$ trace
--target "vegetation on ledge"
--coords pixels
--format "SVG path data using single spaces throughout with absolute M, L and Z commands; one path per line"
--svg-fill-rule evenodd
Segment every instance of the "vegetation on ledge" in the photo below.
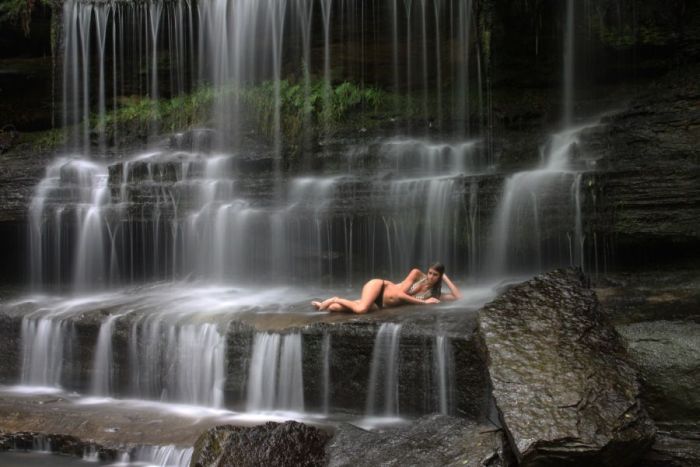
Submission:
M 380 116 L 390 114 L 403 99 L 375 87 L 361 87 L 354 83 L 344 82 L 334 86 L 327 86 L 323 80 L 313 80 L 306 84 L 282 80 L 278 82 L 267 81 L 254 86 L 215 88 L 207 86 L 201 87 L 188 94 L 168 99 L 156 100 L 138 97 L 122 98 L 118 109 L 107 114 L 102 122 L 94 115 L 90 125 L 98 131 L 103 126 L 107 141 L 113 140 L 116 132 L 122 135 L 145 136 L 155 127 L 161 133 L 175 131 L 212 124 L 212 115 L 219 113 L 226 114 L 227 107 L 231 109 L 237 108 L 245 117 L 242 122 L 245 131 L 251 131 L 270 141 L 274 140 L 277 130 L 277 96 L 279 96 L 279 132 L 286 147 L 293 153 L 297 151 L 305 138 L 315 138 L 348 126 L 367 127 Z M 410 104 L 402 104 L 402 109 L 408 109 L 408 115 L 416 112 Z

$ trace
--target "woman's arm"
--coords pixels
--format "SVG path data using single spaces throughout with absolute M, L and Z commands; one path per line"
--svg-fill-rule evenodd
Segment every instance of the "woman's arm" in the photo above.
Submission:
M 457 286 L 452 282 L 445 273 L 442 278 L 444 283 L 446 284 L 450 291 L 450 293 L 441 295 L 441 299 L 451 301 L 457 300 L 462 298 L 461 292 Z

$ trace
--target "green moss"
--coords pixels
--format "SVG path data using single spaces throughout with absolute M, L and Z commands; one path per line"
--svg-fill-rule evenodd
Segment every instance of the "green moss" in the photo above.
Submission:
M 51 130 L 37 132 L 21 133 L 18 142 L 20 144 L 25 144 L 30 146 L 32 151 L 39 153 L 50 153 L 64 146 L 66 141 L 65 137 L 66 133 L 63 129 L 53 129 Z
M 354 83 L 344 82 L 330 88 L 321 80 L 312 80 L 307 84 L 281 79 L 279 82 L 267 81 L 254 86 L 214 88 L 202 87 L 189 94 L 165 100 L 155 100 L 137 97 L 121 98 L 118 109 L 107 114 L 104 120 L 104 130 L 109 138 L 116 131 L 123 134 L 134 134 L 157 125 L 161 131 L 172 132 L 209 124 L 214 106 L 234 106 L 236 101 L 246 117 L 246 122 L 252 123 L 257 133 L 271 140 L 276 134 L 276 96 L 279 92 L 279 128 L 285 144 L 293 152 L 298 149 L 304 136 L 318 137 L 322 133 L 333 132 L 349 125 L 367 126 L 376 120 L 377 115 L 392 112 L 397 102 L 404 99 L 374 87 L 361 87 Z M 102 123 L 94 115 L 90 125 L 99 130 Z M 407 114 L 414 112 L 409 105 Z
M 50 0 L 0 0 L 0 28 L 4 24 L 16 24 L 20 26 L 26 36 L 29 36 L 32 16 L 32 13 L 37 4 L 50 5 Z

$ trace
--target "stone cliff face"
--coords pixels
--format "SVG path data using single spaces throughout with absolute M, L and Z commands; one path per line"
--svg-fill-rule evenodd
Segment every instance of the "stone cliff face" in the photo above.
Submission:
M 603 124 L 582 141 L 585 150 L 600 157 L 590 181 L 590 188 L 595 197 L 595 211 L 590 220 L 596 230 L 612 234 L 615 238 L 621 261 L 629 263 L 658 260 L 662 261 L 697 254 L 700 234 L 700 88 L 697 66 L 671 74 L 646 89 L 642 95 L 632 100 L 623 111 L 613 112 L 603 118 Z

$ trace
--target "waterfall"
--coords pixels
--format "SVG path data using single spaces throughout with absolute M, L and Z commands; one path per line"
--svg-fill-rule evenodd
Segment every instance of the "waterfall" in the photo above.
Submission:
M 385 323 L 380 326 L 375 339 L 370 370 L 366 408 L 367 415 L 395 416 L 399 414 L 399 348 L 401 324 Z
M 64 362 L 64 355 L 67 351 L 66 346 L 70 341 L 70 324 L 58 317 L 34 317 L 28 316 L 23 318 L 21 329 L 22 356 L 21 377 L 21 383 L 25 385 L 51 387 L 60 387 L 62 382 Z
M 435 336 L 433 352 L 433 366 L 435 374 L 438 398 L 438 407 L 441 414 L 449 415 L 453 413 L 454 401 L 453 401 L 454 379 L 454 364 L 450 339 L 442 335 Z
M 214 407 L 223 407 L 223 389 L 226 376 L 226 337 L 217 330 L 217 325 L 208 323 L 203 324 L 173 323 L 156 314 L 134 322 L 131 329 L 129 340 L 129 360 L 131 391 L 134 397 L 146 399 L 155 399 Z
M 564 37 L 564 56 L 563 75 L 564 79 L 563 98 L 563 124 L 564 128 L 570 127 L 573 123 L 574 80 L 574 61 L 575 57 L 574 40 L 575 33 L 574 12 L 574 0 L 567 0 L 566 5 L 566 23 Z
M 330 363 L 331 359 L 331 337 L 329 333 L 324 333 L 321 347 L 322 375 L 321 377 L 322 381 L 322 405 L 324 414 L 329 414 L 331 399 L 331 375 L 330 377 L 331 367 Z
M 150 465 L 169 467 L 185 467 L 189 466 L 194 450 L 193 448 L 185 448 L 172 445 L 167 445 L 163 446 L 140 446 L 131 450 L 123 461 L 131 463 L 144 463 Z
M 249 368 L 247 388 L 247 411 L 254 412 L 268 410 L 290 410 L 300 412 L 304 410 L 304 389 L 302 369 L 302 339 L 300 334 L 281 335 L 272 333 L 256 333 L 254 340 L 251 359 Z
M 581 173 L 573 159 L 575 150 L 578 146 L 580 133 L 596 124 L 587 124 L 554 134 L 543 149 L 543 161 L 539 168 L 514 174 L 506 179 L 500 203 L 494 217 L 488 256 L 492 275 L 500 276 L 509 272 L 523 272 L 532 273 L 554 265 L 569 264 L 583 266 L 583 241 L 580 186 L 581 182 Z M 567 242 L 570 248 L 562 249 L 560 235 L 575 238 Z M 562 229 L 568 225 L 572 230 Z
M 93 374 L 91 386 L 91 392 L 95 395 L 109 395 L 111 392 L 111 386 L 113 374 L 112 335 L 115 321 L 119 315 L 111 315 L 101 324 L 97 341 L 93 366 Z
M 51 442 L 50 438 L 44 435 L 35 435 L 32 440 L 32 451 L 36 452 L 47 453 L 51 453 L 52 449 Z
M 228 280 L 254 281 L 261 277 L 287 281 L 291 277 L 307 279 L 343 271 L 342 283 L 350 283 L 354 277 L 366 277 L 377 262 L 383 262 L 392 273 L 399 274 L 417 264 L 425 264 L 438 259 L 457 272 L 468 256 L 475 255 L 479 245 L 474 241 L 468 251 L 460 250 L 455 233 L 465 228 L 462 212 L 479 205 L 474 193 L 468 209 L 463 198 L 463 178 L 488 170 L 475 141 L 444 143 L 411 139 L 392 139 L 375 143 L 369 150 L 377 153 L 380 174 L 385 171 L 392 176 L 371 176 L 361 167 L 349 172 L 291 177 L 284 184 L 284 201 L 266 198 L 252 187 L 249 173 L 239 171 L 239 159 L 233 155 L 153 150 L 107 166 L 85 160 L 61 159 L 52 164 L 38 187 L 29 210 L 32 282 L 62 287 L 70 283 L 76 291 L 127 284 L 147 279 L 171 279 L 193 275 L 224 282 Z M 353 213 L 354 196 L 358 193 L 366 198 L 363 209 Z M 368 154 L 346 154 L 349 167 Z M 378 237 L 384 245 L 379 253 L 372 249 Z

